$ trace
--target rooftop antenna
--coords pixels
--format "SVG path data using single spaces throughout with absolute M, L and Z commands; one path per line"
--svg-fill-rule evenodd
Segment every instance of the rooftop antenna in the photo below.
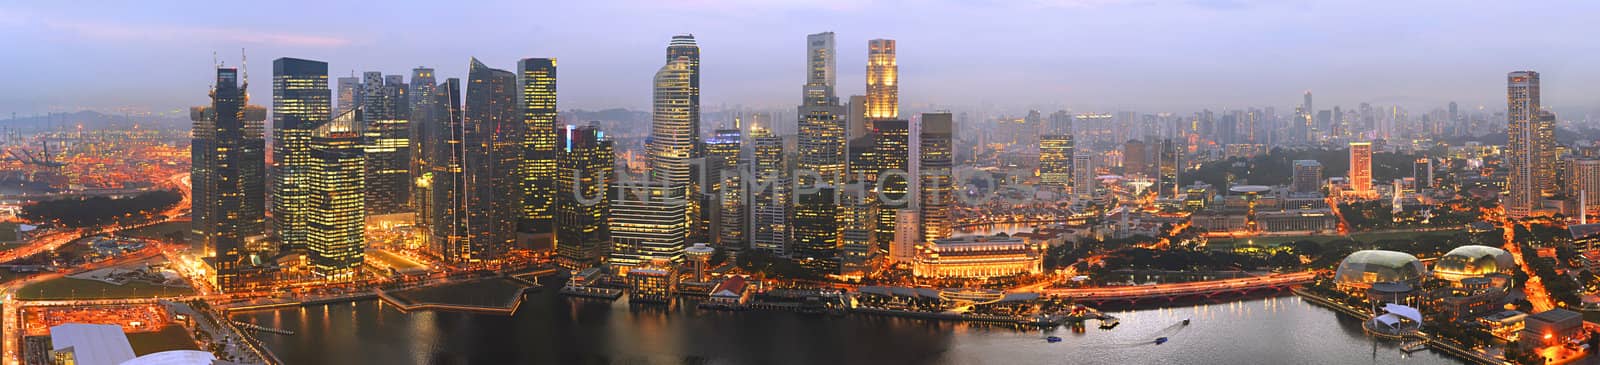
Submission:
M 241 47 L 241 58 L 242 80 L 244 84 L 248 84 L 248 78 L 247 55 L 243 47 Z

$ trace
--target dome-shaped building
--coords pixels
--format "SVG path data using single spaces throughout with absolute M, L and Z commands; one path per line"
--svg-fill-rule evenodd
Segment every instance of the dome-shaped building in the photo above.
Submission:
M 1414 285 L 1424 276 L 1425 269 L 1422 263 L 1414 256 L 1400 252 L 1381 250 L 1363 250 L 1352 253 L 1341 262 L 1335 274 L 1335 283 L 1341 288 L 1348 290 L 1364 290 L 1371 287 L 1372 283 L 1389 282 L 1401 282 Z
M 1466 245 L 1451 250 L 1435 263 L 1433 269 L 1433 275 L 1440 279 L 1458 282 L 1463 279 L 1483 276 L 1497 273 L 1511 275 L 1516 268 L 1514 260 L 1510 253 L 1499 248 L 1477 245 Z

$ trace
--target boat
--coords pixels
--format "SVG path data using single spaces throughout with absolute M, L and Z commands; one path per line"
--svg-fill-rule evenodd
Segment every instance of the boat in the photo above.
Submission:
M 1047 336 L 1046 339 L 1048 343 L 1056 343 L 1062 341 L 1061 337 L 1055 336 Z
M 1154 341 L 1155 345 L 1160 345 L 1168 341 L 1168 337 L 1159 337 Z
M 1109 330 L 1114 328 L 1120 324 L 1119 320 L 1113 317 L 1109 317 L 1102 318 L 1099 328 L 1105 330 Z
M 1190 324 L 1190 319 L 1188 318 L 1186 318 L 1182 320 L 1182 325 L 1184 325 L 1186 326 Z

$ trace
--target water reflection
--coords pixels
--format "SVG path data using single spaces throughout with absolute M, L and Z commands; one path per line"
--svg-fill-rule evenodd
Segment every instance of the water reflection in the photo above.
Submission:
M 262 340 L 289 364 L 564 364 L 589 363 L 672 364 L 1113 364 L 1142 363 L 1233 364 L 1386 363 L 1435 364 L 1460 362 L 1429 351 L 1403 357 L 1395 344 L 1374 341 L 1361 333 L 1359 322 L 1290 296 L 1193 306 L 1111 312 L 1122 321 L 1115 330 L 1100 330 L 1093 321 L 1085 328 L 1065 327 L 1043 331 L 876 316 L 815 316 L 763 311 L 729 312 L 701 311 L 688 304 L 669 308 L 560 297 L 548 290 L 533 293 L 514 317 L 450 313 L 401 313 L 376 301 L 240 314 L 236 319 L 282 327 L 300 333 L 294 336 L 263 335 Z M 1052 345 L 1042 338 L 1053 334 L 1066 340 Z M 1170 343 L 1154 345 L 1155 337 L 1169 337 Z M 1189 326 L 1179 324 L 1185 317 L 1192 320 Z

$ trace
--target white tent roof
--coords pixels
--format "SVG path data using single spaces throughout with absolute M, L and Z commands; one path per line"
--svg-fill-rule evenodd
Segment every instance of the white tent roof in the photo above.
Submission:
M 1408 306 L 1391 303 L 1387 303 L 1383 309 L 1391 314 L 1400 316 L 1415 322 L 1422 323 L 1422 317 L 1419 310 Z
M 1401 317 L 1396 315 L 1392 313 L 1388 313 L 1377 317 L 1374 320 L 1379 323 L 1384 325 L 1390 328 L 1396 327 L 1401 321 Z
M 116 325 L 68 323 L 49 328 L 54 351 L 72 351 L 77 364 L 82 365 L 116 365 L 136 357 L 121 327 Z

